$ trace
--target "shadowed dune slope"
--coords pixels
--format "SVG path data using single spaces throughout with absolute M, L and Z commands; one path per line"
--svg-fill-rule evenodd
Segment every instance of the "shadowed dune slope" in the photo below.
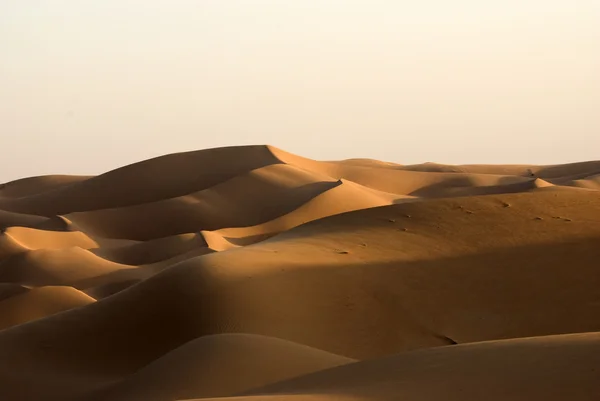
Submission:
M 208 247 L 199 247 L 186 252 L 178 254 L 170 258 L 153 263 L 135 266 L 121 266 L 121 268 L 115 269 L 96 276 L 81 279 L 73 284 L 76 287 L 85 290 L 86 293 L 97 299 L 104 298 L 146 279 L 170 267 L 187 260 L 192 259 L 216 252 Z
M 560 185 L 570 186 L 594 190 L 600 190 L 600 173 L 589 175 L 588 174 L 567 177 L 559 180 L 555 180 L 556 183 L 560 183 Z
M 71 248 L 30 250 L 9 257 L 0 262 L 0 282 L 17 284 L 30 287 L 49 286 L 71 286 L 82 290 L 114 282 L 121 282 L 144 279 L 168 267 L 189 259 L 208 254 L 214 252 L 206 247 L 199 247 L 153 263 L 141 265 L 129 265 L 110 261 L 78 247 Z
M 30 290 L 28 288 L 17 284 L 7 283 L 0 283 L 0 302 L 13 296 L 21 294 Z
M 574 175 L 590 175 L 596 172 L 600 172 L 600 161 L 583 162 L 557 165 L 454 165 L 448 165 L 433 163 L 425 163 L 416 165 L 400 166 L 396 168 L 409 171 L 435 172 L 464 173 L 502 175 L 507 175 L 529 177 L 533 176 L 547 180 L 550 179 L 558 179 Z
M 104 247 L 91 250 L 91 252 L 105 259 L 118 263 L 132 265 L 150 264 L 166 260 L 191 251 L 207 247 L 207 244 L 200 234 L 196 233 L 188 233 L 165 237 L 129 245 L 113 247 Z
M 600 380 L 600 333 L 590 333 L 495 341 L 437 348 L 401 354 L 375 360 L 358 362 L 282 382 L 250 392 L 262 395 L 221 399 L 242 401 L 259 400 L 299 401 L 304 400 L 395 400 L 402 399 L 420 401 L 438 400 L 461 401 L 475 401 L 484 399 L 496 401 L 515 400 L 565 400 L 588 401 L 597 400 Z
M 298 344 L 274 338 L 247 334 L 222 334 L 211 336 L 205 336 L 185 344 L 153 362 L 118 384 L 102 391 L 90 398 L 96 400 L 124 400 L 142 399 L 146 401 L 158 401 L 198 397 L 223 396 L 232 395 L 290 378 L 354 362 L 354 360 Z
M 251 171 L 203 191 L 176 198 L 129 207 L 71 214 L 67 217 L 83 230 L 99 236 L 145 240 L 204 230 L 212 230 L 227 227 L 245 226 L 259 224 L 291 211 L 320 193 L 336 185 L 335 181 L 323 175 L 311 173 L 295 167 L 280 164 L 265 167 Z
M 388 205 L 398 202 L 411 201 L 412 197 L 396 195 L 370 189 L 341 179 L 334 188 L 330 189 L 315 197 L 297 209 L 287 214 L 257 226 L 236 228 L 227 228 L 210 232 L 202 233 L 209 247 L 216 250 L 223 250 L 239 246 L 244 246 L 264 240 L 274 235 L 310 221 L 350 211 Z
M 47 221 L 48 219 L 44 217 L 10 212 L 0 210 L 0 230 L 4 230 L 8 227 L 14 226 L 29 227 L 35 227 Z
M 183 195 L 205 189 L 245 172 L 261 167 L 279 162 L 266 146 L 244 146 L 211 149 L 167 155 L 144 161 L 117 169 L 107 173 L 49 191 L 15 199 L 0 200 L 0 209 L 25 213 L 49 216 L 81 211 L 85 211 L 118 207 L 151 202 Z
M 425 197 L 441 197 L 452 196 L 451 191 L 460 188 L 466 189 L 487 186 L 497 186 L 505 184 L 511 184 L 529 181 L 532 178 L 513 175 L 502 175 L 467 173 L 448 174 L 447 172 L 431 172 L 413 171 L 396 168 L 377 168 L 369 166 L 335 162 L 321 162 L 301 157 L 273 147 L 269 147 L 274 155 L 282 162 L 338 178 L 342 178 L 376 190 L 402 195 L 411 195 Z

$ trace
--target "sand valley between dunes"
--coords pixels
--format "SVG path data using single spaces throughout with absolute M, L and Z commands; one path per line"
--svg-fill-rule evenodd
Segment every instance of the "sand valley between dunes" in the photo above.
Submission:
M 367 159 L 316 161 L 270 146 L 239 146 L 172 154 L 122 167 L 97 176 L 37 176 L 0 185 L 0 401 L 162 401 L 191 400 L 256 401 L 352 401 L 356 400 L 457 401 L 600 401 L 600 161 L 555 165 L 402 165 Z

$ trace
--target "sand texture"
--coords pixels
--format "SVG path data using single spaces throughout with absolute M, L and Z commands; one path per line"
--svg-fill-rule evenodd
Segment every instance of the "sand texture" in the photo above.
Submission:
M 0 185 L 0 401 L 174 401 L 178 400 L 269 401 L 352 401 L 356 400 L 459 401 L 600 401 L 600 161 L 555 165 L 404 165 L 368 159 L 316 161 L 269 146 L 239 146 L 173 154 L 122 167 L 97 176 L 56 175 L 27 178 Z

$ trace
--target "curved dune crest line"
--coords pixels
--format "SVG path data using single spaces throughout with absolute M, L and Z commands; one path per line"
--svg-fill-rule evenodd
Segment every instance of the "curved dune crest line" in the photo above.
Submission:
M 5 259 L 18 254 L 29 251 L 30 249 L 14 239 L 12 236 L 8 235 L 3 231 L 0 235 L 0 263 Z
M 128 245 L 115 247 L 102 247 L 91 250 L 91 252 L 105 259 L 118 263 L 132 265 L 136 265 L 149 264 L 163 261 L 194 250 L 206 248 L 207 244 L 200 233 L 185 233 Z
M 47 216 L 60 215 L 76 212 L 121 207 L 161 200 L 180 196 L 208 188 L 242 173 L 264 166 L 279 163 L 266 146 L 242 146 L 210 149 L 190 152 L 171 154 L 129 165 L 92 178 L 50 191 L 17 199 L 4 199 L 0 201 L 0 209 Z
M 4 235 L 8 236 L 16 242 L 29 249 L 35 250 L 40 249 L 56 249 L 74 247 L 79 247 L 85 249 L 95 248 L 99 245 L 84 233 L 78 231 L 68 232 L 48 231 L 31 228 L 21 227 L 11 227 L 4 230 Z
M 497 175 L 506 175 L 528 177 L 535 177 L 545 179 L 560 179 L 575 175 L 589 175 L 600 170 L 600 161 L 590 161 L 586 162 L 582 162 L 558 165 L 479 165 L 475 164 L 467 165 L 449 165 L 434 163 L 425 163 L 395 167 L 398 169 L 410 171 L 456 173 L 488 174 Z
M 355 360 L 280 339 L 250 334 L 223 334 L 202 337 L 185 344 L 156 360 L 109 389 L 101 391 L 93 398 L 97 400 L 122 400 L 143 399 L 147 401 L 159 401 L 188 398 L 223 396 L 233 395 L 283 380 L 354 362 Z
M 439 197 L 452 196 L 451 191 L 457 188 L 474 188 L 480 186 L 492 186 L 529 181 L 531 177 L 467 173 L 459 173 L 451 174 L 440 172 L 430 172 L 412 171 L 395 168 L 378 168 L 335 162 L 321 162 L 301 157 L 270 146 L 271 151 L 281 162 L 324 174 L 337 178 L 342 178 L 376 190 L 401 195 L 410 195 L 428 197 Z
M 292 210 L 335 185 L 334 181 L 325 176 L 308 172 L 296 167 L 279 164 L 256 169 L 205 190 L 177 198 L 123 208 L 102 210 L 67 215 L 76 225 L 86 232 L 104 237 L 146 240 L 185 233 L 229 227 L 255 225 L 275 218 Z
M 342 179 L 338 181 L 337 186 L 322 193 L 292 212 L 260 225 L 248 227 L 232 228 L 227 228 L 210 232 L 202 231 L 209 248 L 220 251 L 239 246 L 249 245 L 266 239 L 304 223 L 340 213 L 386 205 L 390 205 L 396 202 L 409 200 L 413 197 L 396 195 L 374 190 Z
M 557 180 L 552 180 L 556 183 L 562 185 L 595 190 L 600 190 L 600 172 L 592 174 L 584 174 L 575 176 L 571 176 L 563 179 Z
M 79 288 L 80 281 L 106 275 L 113 272 L 125 269 L 133 269 L 133 266 L 119 264 L 105 260 L 84 249 L 75 247 L 71 248 L 31 250 L 20 254 L 15 255 L 0 262 L 0 282 L 14 283 L 29 286 L 57 286 L 70 285 Z
M 38 288 L 34 288 L 26 292 L 15 295 L 7 299 L 0 301 L 0 330 L 13 326 L 68 310 L 95 302 L 95 299 L 71 287 L 42 287 Z
M 44 217 L 17 213 L 0 210 L 0 230 L 6 229 L 8 227 L 12 226 L 31 227 L 35 227 L 47 221 L 48 219 Z
M 389 357 L 346 365 L 282 382 L 249 392 L 261 396 L 235 398 L 241 401 L 256 399 L 279 400 L 303 400 L 302 395 L 321 395 L 325 400 L 341 398 L 379 400 L 408 399 L 418 401 L 440 400 L 459 401 L 475 401 L 483 398 L 495 401 L 516 400 L 560 400 L 593 401 L 600 391 L 600 371 L 596 368 L 600 363 L 600 333 L 586 333 L 488 342 L 436 348 L 396 355 Z
M 600 160 L 596 161 L 590 161 L 555 165 L 547 166 L 543 166 L 538 170 L 533 172 L 538 176 L 545 179 L 552 179 L 576 175 L 591 175 L 600 172 Z
M 195 248 L 187 252 L 181 253 L 170 258 L 153 263 L 136 266 L 125 266 L 125 268 L 115 269 L 94 277 L 83 278 L 71 284 L 80 289 L 84 289 L 86 293 L 95 298 L 100 299 L 112 295 L 144 280 L 168 268 L 184 261 L 213 253 L 215 251 L 207 247 Z
M 47 217 L 46 220 L 34 227 L 41 230 L 52 231 L 80 231 L 69 219 L 64 216 L 57 215 L 55 216 Z
M 397 169 L 403 166 L 396 163 L 381 161 L 373 159 L 365 158 L 351 158 L 353 159 L 348 159 L 337 161 L 332 162 L 345 165 L 350 165 L 366 167 L 383 168 L 388 168 Z
M 577 180 L 572 183 L 573 186 L 578 187 L 589 189 L 597 190 L 600 191 L 600 174 L 595 176 L 581 180 Z
M 21 294 L 29 291 L 29 288 L 17 284 L 9 283 L 0 283 L 0 302 L 13 296 Z
M 457 197 L 472 196 L 491 195 L 515 193 L 519 193 L 540 190 L 538 189 L 554 187 L 553 184 L 538 178 L 534 178 L 532 179 L 526 179 L 523 181 L 513 182 L 506 184 L 490 185 L 463 187 L 449 188 L 445 188 L 443 192 L 443 197 Z M 415 194 L 418 195 L 419 191 Z

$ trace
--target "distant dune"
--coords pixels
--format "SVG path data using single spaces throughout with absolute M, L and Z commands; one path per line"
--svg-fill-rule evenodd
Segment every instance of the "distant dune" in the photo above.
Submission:
M 167 155 L 127 166 L 96 176 L 41 176 L 0 184 L 0 399 L 8 401 L 118 401 L 229 400 L 234 401 L 445 400 L 458 401 L 599 400 L 600 391 L 600 161 L 548 166 L 522 165 L 405 165 L 366 159 L 315 161 L 269 146 L 241 146 Z

